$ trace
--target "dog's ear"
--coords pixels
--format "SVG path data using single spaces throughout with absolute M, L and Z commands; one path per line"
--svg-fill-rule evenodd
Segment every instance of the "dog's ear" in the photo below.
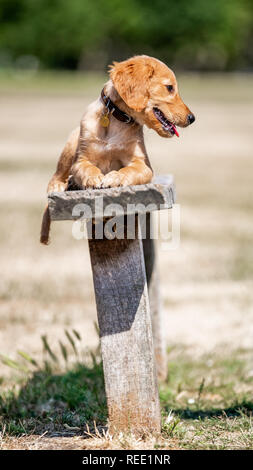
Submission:
M 114 62 L 112 66 L 110 66 L 110 77 L 119 95 L 130 108 L 138 112 L 142 111 L 145 107 L 149 98 L 149 89 L 150 81 L 154 73 L 154 67 L 143 57 L 139 57 L 137 56 L 122 62 Z

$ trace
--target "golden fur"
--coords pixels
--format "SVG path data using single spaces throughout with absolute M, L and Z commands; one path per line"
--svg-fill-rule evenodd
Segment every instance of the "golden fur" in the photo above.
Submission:
M 82 119 L 79 127 L 72 132 L 65 146 L 58 162 L 56 171 L 48 185 L 48 192 L 65 190 L 69 175 L 72 174 L 76 183 L 83 188 L 102 188 L 150 183 L 153 173 L 145 147 L 143 135 L 143 125 L 153 129 L 163 137 L 172 137 L 171 133 L 165 130 L 153 111 L 153 107 L 158 107 L 170 122 L 181 127 L 188 126 L 191 112 L 179 96 L 176 78 L 173 72 L 162 62 L 154 58 L 146 56 L 136 56 L 125 61 L 113 64 L 110 68 L 110 79 L 105 85 L 105 94 L 122 110 L 134 119 L 135 123 L 130 125 L 119 121 L 110 115 L 110 125 L 106 128 L 101 126 L 100 119 L 106 109 L 100 97 L 90 105 Z M 41 242 L 47 245 L 49 237 L 50 221 L 48 208 L 46 207 L 43 218 L 41 233 Z M 168 92 L 167 85 L 173 85 L 173 92 Z

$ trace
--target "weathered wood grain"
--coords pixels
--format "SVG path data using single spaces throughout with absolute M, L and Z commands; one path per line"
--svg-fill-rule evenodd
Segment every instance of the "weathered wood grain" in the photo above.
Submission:
M 94 189 L 48 193 L 48 201 L 51 220 L 75 220 L 81 217 L 84 219 L 100 218 L 112 215 L 130 214 L 151 212 L 155 210 L 166 209 L 170 209 L 175 201 L 175 190 L 172 175 L 165 175 L 154 178 L 153 182 L 145 185 L 130 186 L 105 189 Z
M 146 273 L 148 289 L 150 308 L 152 323 L 153 338 L 156 366 L 158 379 L 162 381 L 166 379 L 167 375 L 167 367 L 166 354 L 165 341 L 162 317 L 163 310 L 161 304 L 160 287 L 157 254 L 157 241 L 152 238 L 152 229 L 153 223 L 152 218 L 152 214 L 147 214 L 145 222 L 146 226 L 145 231 L 145 238 L 142 239 Z
M 160 431 L 160 413 L 155 364 L 153 350 L 152 330 L 143 253 L 142 241 L 138 236 L 138 226 L 137 228 L 137 238 L 130 240 L 126 239 L 102 240 L 89 240 L 89 245 L 98 317 L 105 381 L 106 392 L 109 416 L 109 423 L 111 431 L 128 430 L 138 433 Z

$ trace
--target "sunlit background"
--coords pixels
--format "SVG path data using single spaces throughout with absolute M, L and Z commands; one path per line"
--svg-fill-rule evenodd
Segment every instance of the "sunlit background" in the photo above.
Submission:
M 181 96 L 196 116 L 196 124 L 180 131 L 180 139 L 163 139 L 150 130 L 145 132 L 147 149 L 156 174 L 173 173 L 175 178 L 178 202 L 181 206 L 181 245 L 176 251 L 160 253 L 160 271 L 166 339 L 170 352 L 179 349 L 196 358 L 208 353 L 224 355 L 236 350 L 247 350 L 247 365 L 252 370 L 253 320 L 253 246 L 252 242 L 253 218 L 252 106 L 253 102 L 253 3 L 249 0 L 191 0 L 145 0 L 111 1 L 63 0 L 0 0 L 0 138 L 1 192 L 1 260 L 0 353 L 14 358 L 17 350 L 24 350 L 38 360 L 41 356 L 41 335 L 47 335 L 54 348 L 66 327 L 81 332 L 83 348 L 97 347 L 98 339 L 94 324 L 96 313 L 87 241 L 75 241 L 71 233 L 71 222 L 53 223 L 50 247 L 39 245 L 40 220 L 46 199 L 46 188 L 69 132 L 77 126 L 87 105 L 100 94 L 109 63 L 137 54 L 148 54 L 165 61 L 177 74 Z M 0 364 L 0 377 L 8 376 L 9 368 Z

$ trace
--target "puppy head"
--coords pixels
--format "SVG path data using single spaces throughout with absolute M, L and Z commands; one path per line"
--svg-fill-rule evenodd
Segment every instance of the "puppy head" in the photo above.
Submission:
M 146 56 L 136 56 L 125 61 L 112 64 L 110 72 L 110 77 L 118 93 L 125 103 L 132 111 L 132 115 L 139 123 L 144 124 L 153 129 L 160 135 L 164 137 L 172 137 L 179 134 L 175 126 L 185 127 L 194 122 L 195 117 L 179 96 L 176 78 L 172 70 L 167 67 L 164 63 L 154 58 Z

